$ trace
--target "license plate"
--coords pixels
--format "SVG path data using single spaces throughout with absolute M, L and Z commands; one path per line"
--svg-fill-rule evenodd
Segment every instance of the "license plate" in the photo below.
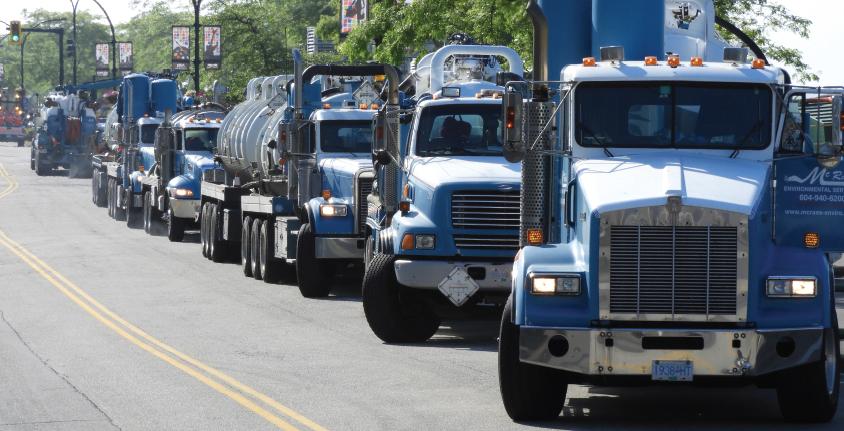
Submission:
M 655 360 L 652 364 L 652 380 L 657 381 L 693 381 L 693 363 L 690 361 L 663 361 Z

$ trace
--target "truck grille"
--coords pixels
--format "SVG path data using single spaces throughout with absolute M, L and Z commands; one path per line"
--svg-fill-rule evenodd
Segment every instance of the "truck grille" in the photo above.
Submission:
M 520 195 L 518 191 L 499 192 L 495 191 L 462 191 L 452 193 L 452 226 L 457 229 L 509 229 L 518 230 L 520 218 Z
M 460 249 L 491 250 L 508 250 L 517 251 L 519 247 L 519 240 L 517 235 L 471 235 L 457 234 L 454 237 L 456 247 Z
M 374 180 L 374 178 L 370 176 L 364 176 L 362 175 L 358 177 L 357 193 L 355 205 L 356 205 L 357 221 L 358 232 L 364 232 L 365 230 L 368 208 L 367 196 L 371 193 Z
M 735 315 L 737 311 L 737 275 L 738 233 L 736 227 L 692 226 L 610 226 L 610 313 L 679 315 Z

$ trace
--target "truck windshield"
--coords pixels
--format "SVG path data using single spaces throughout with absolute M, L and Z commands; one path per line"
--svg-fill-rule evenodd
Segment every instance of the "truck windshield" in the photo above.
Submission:
M 155 135 L 158 125 L 156 124 L 150 124 L 141 126 L 141 144 L 153 144 L 155 140 Z
M 763 149 L 771 142 L 772 92 L 769 86 L 753 84 L 656 83 L 584 83 L 577 87 L 575 95 L 575 138 L 580 145 L 590 147 L 731 149 Z
M 219 129 L 215 128 L 198 128 L 194 129 L 185 129 L 184 134 L 184 147 L 185 151 L 213 151 L 216 147 L 216 137 Z
M 497 156 L 502 154 L 502 147 L 499 141 L 499 132 L 501 125 L 501 109 L 500 105 L 484 104 L 462 104 L 456 105 L 431 106 L 423 109 L 420 117 L 418 131 L 416 138 L 416 154 L 423 157 L 444 156 Z
M 327 153 L 368 153 L 371 151 L 372 131 L 372 122 L 368 120 L 351 121 L 347 120 L 345 121 L 323 121 L 319 122 L 320 144 L 321 151 Z

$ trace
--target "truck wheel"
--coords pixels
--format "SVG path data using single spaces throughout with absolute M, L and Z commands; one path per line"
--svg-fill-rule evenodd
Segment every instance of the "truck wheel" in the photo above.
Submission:
M 287 265 L 284 260 L 275 258 L 275 245 L 274 226 L 269 220 L 262 223 L 259 235 L 259 264 L 261 273 L 262 273 L 264 282 L 269 283 L 278 283 L 283 277 L 285 268 Z
M 204 202 L 201 208 L 200 219 L 200 238 L 202 249 L 202 255 L 207 258 L 209 255 L 208 232 L 208 222 L 207 217 L 209 212 L 208 210 L 209 202 Z
M 130 190 L 127 193 L 127 206 L 126 215 L 127 227 L 135 229 L 136 228 L 141 228 L 143 225 L 143 219 L 142 208 L 136 208 L 132 206 L 134 201 L 134 192 Z
M 81 177 L 79 167 L 77 163 L 74 161 L 72 159 L 68 167 L 68 177 L 71 178 L 79 178 Z
M 99 191 L 97 182 L 97 178 L 96 176 L 92 176 L 91 183 L 92 202 L 95 206 L 99 206 L 97 204 Z
M 226 247 L 221 238 L 220 214 L 216 203 L 211 203 L 209 207 L 211 211 L 210 218 L 208 239 L 210 243 L 209 249 L 211 260 L 215 262 L 222 262 L 225 260 L 226 252 Z
M 41 161 L 41 154 L 36 152 L 35 156 L 34 167 L 37 176 L 44 176 L 48 174 L 51 170 Z
M 377 253 L 372 259 L 364 272 L 362 299 L 365 316 L 370 327 L 377 337 L 387 343 L 412 343 L 425 341 L 435 334 L 440 324 L 440 318 L 424 303 L 414 299 L 406 287 L 400 285 L 396 279 L 394 268 L 394 256 Z
M 115 220 L 120 221 L 125 221 L 126 217 L 126 208 L 123 207 L 126 193 L 122 186 L 115 181 L 115 208 L 114 212 L 115 216 Z
M 777 387 L 777 392 L 779 407 L 782 415 L 788 422 L 811 423 L 823 423 L 828 422 L 835 416 L 837 408 L 840 392 L 841 365 L 839 359 L 840 342 L 836 312 L 833 306 L 831 328 L 824 330 L 824 357 L 821 361 L 785 371 Z
M 35 147 L 34 144 L 31 148 L 30 166 L 31 170 L 35 170 L 35 165 L 36 167 L 35 160 Z
M 26 142 L 22 139 L 17 141 L 17 147 L 24 147 L 25 143 Z
M 326 297 L 330 292 L 331 286 L 325 271 L 316 257 L 315 250 L 315 238 L 312 227 L 310 223 L 303 223 L 300 227 L 297 242 L 296 266 L 297 282 L 300 292 L 304 297 L 313 298 Z
M 374 243 L 374 239 L 371 234 L 367 234 L 366 239 L 364 250 L 364 268 L 366 268 L 370 263 L 374 254 L 375 248 Z
M 565 403 L 567 388 L 567 383 L 563 373 L 553 369 L 522 363 L 519 359 L 519 327 L 512 322 L 512 297 L 507 300 L 503 311 L 500 329 L 498 361 L 499 382 L 500 390 L 505 409 L 510 417 L 515 421 L 551 420 L 558 417 Z
M 169 211 L 167 236 L 169 241 L 174 242 L 179 242 L 183 241 L 185 228 L 184 221 L 180 218 L 176 217 L 172 211 Z
M 96 181 L 97 192 L 96 203 L 97 207 L 106 207 L 107 203 L 106 196 L 106 192 L 107 192 L 105 184 L 103 184 L 102 179 L 102 174 L 98 172 L 96 176 L 92 176 L 92 181 Z
M 252 260 L 250 239 L 251 237 L 251 228 L 252 218 L 249 216 L 245 216 L 242 221 L 241 236 L 241 261 L 243 272 L 246 277 L 252 277 L 252 269 L 251 260 Z
M 257 280 L 262 280 L 263 276 L 259 262 L 260 255 L 259 238 L 263 222 L 260 218 L 256 217 L 252 222 L 252 224 L 249 243 L 250 243 L 250 253 L 251 257 L 250 261 L 250 265 L 253 278 Z
M 150 212 L 151 208 L 150 195 L 150 191 L 145 191 L 143 197 L 143 205 L 142 209 L 143 213 L 143 227 L 146 234 L 151 234 L 151 214 Z

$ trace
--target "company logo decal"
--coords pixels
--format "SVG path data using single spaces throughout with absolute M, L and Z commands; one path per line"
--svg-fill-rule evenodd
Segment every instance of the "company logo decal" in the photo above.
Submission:
M 694 22 L 702 13 L 700 8 L 690 2 L 684 2 L 682 3 L 678 3 L 676 7 L 671 11 L 676 22 L 677 28 L 685 30 L 688 30 L 692 22 Z
M 815 185 L 839 187 L 844 187 L 844 172 L 840 171 L 829 172 L 828 170 L 820 167 L 815 167 L 809 174 L 802 178 L 796 175 L 790 175 L 785 178 L 785 182 L 794 183 L 805 185 Z

